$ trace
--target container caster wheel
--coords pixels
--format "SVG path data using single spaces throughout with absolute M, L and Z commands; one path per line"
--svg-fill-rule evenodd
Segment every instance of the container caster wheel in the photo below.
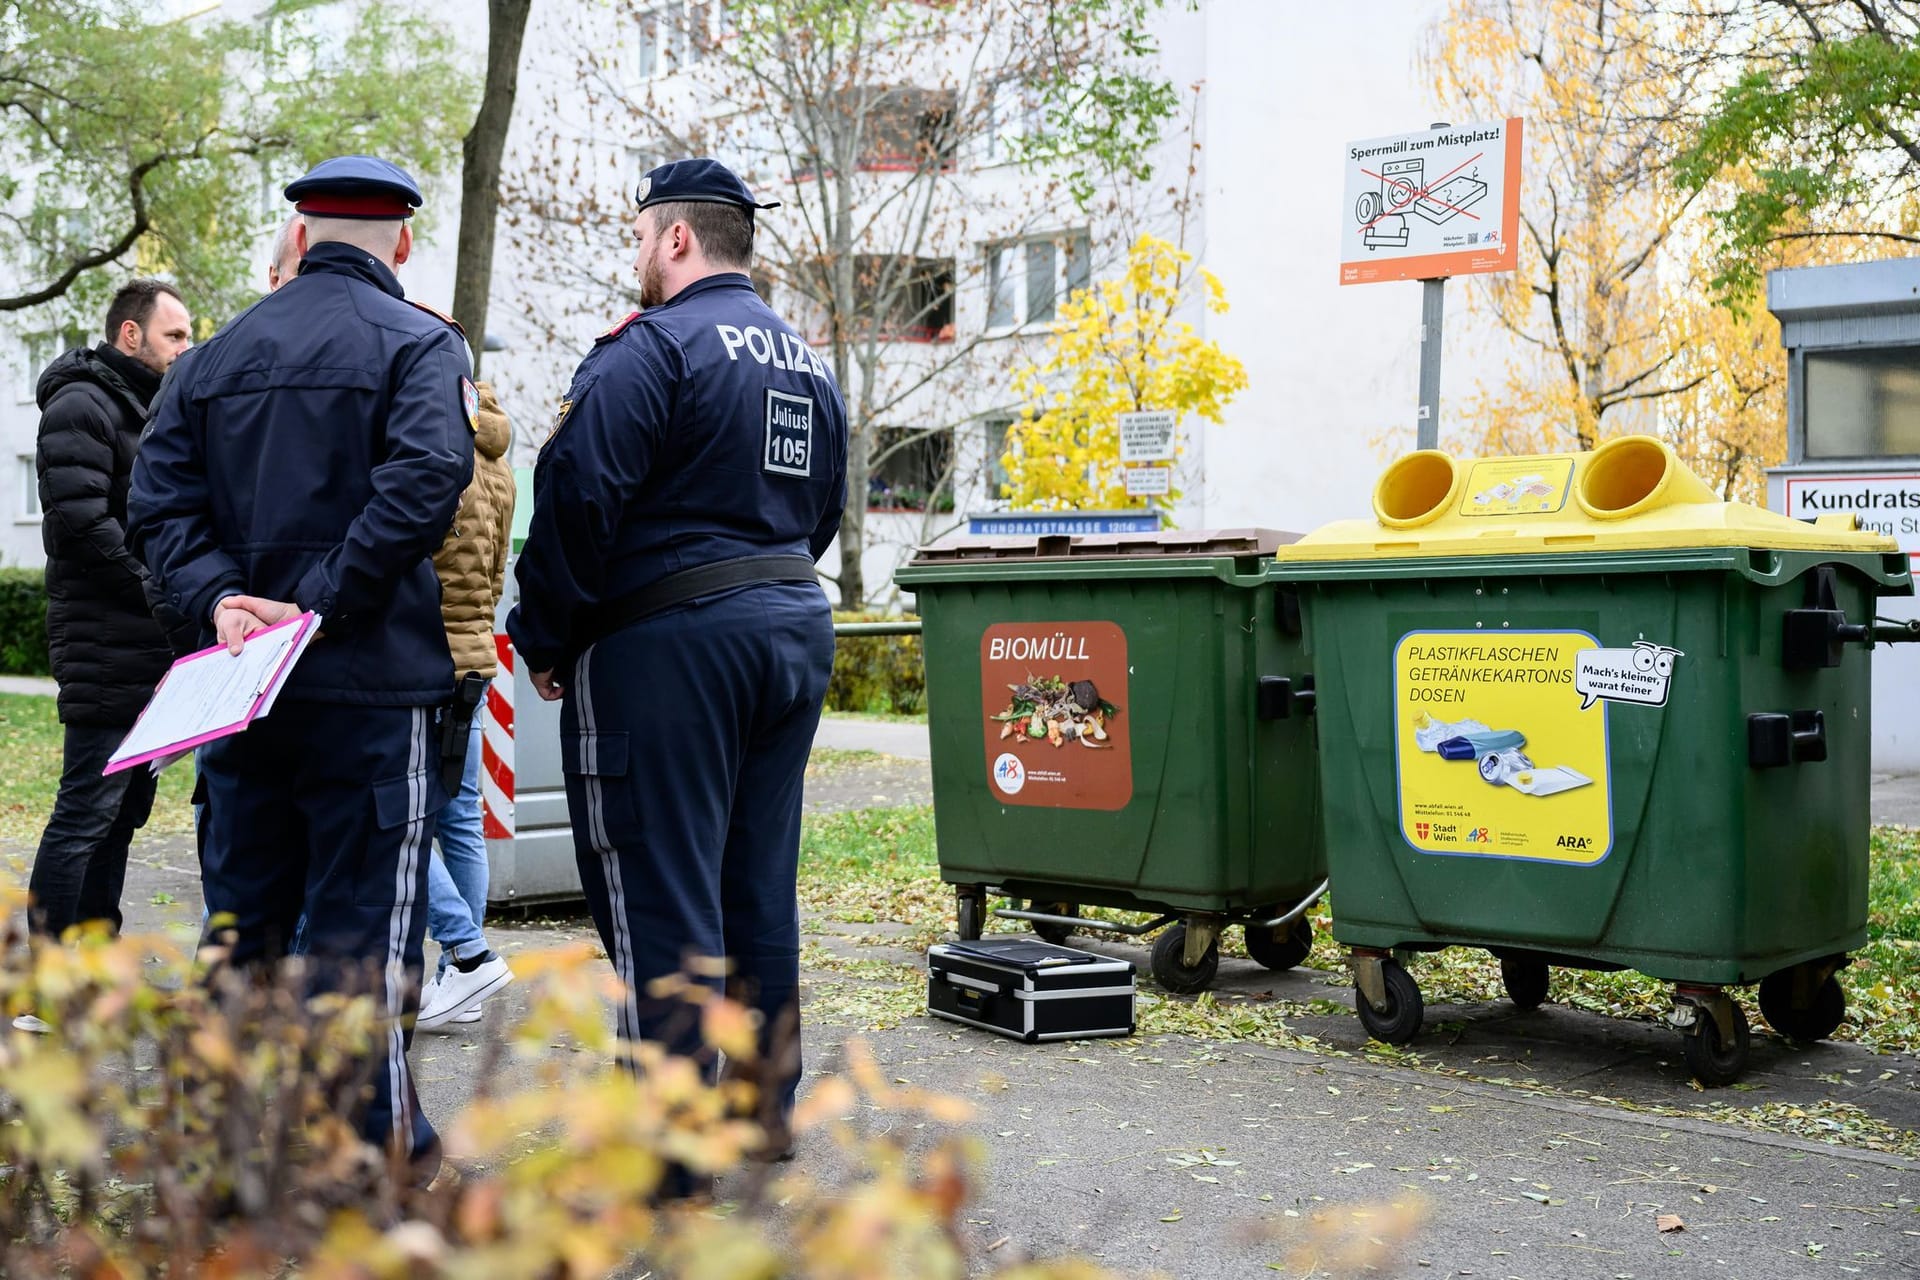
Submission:
M 1034 934 L 1046 942 L 1056 945 L 1063 945 L 1076 931 L 1073 927 L 1034 920 L 1031 924 Z M 1047 904 L 1031 903 L 1031 908 L 1058 915 L 1079 916 L 1078 904 L 1066 903 L 1051 903 Z
M 1311 923 L 1304 914 L 1282 929 L 1265 929 L 1250 925 L 1244 930 L 1246 948 L 1250 958 L 1269 970 L 1282 971 L 1294 968 L 1308 958 L 1313 944 L 1313 932 Z
M 1836 977 L 1829 975 L 1814 991 L 1809 1004 L 1795 1006 L 1794 973 L 1788 970 L 1770 975 L 1759 984 L 1758 998 L 1761 1011 L 1771 1029 L 1792 1040 L 1808 1043 L 1826 1039 L 1841 1025 L 1846 1015 L 1846 997 Z
M 1417 983 L 1398 961 L 1387 958 L 1379 960 L 1379 972 L 1385 995 L 1385 1009 L 1377 1009 L 1356 982 L 1356 1008 L 1362 1023 L 1371 1037 L 1388 1044 L 1399 1045 L 1411 1042 L 1419 1031 L 1424 1015 L 1424 1004 Z
M 1744 1072 L 1749 1058 L 1750 1032 L 1744 1010 L 1729 998 L 1721 997 L 1727 999 L 1733 1038 L 1729 1042 L 1724 1039 L 1717 1020 L 1707 1009 L 1701 1009 L 1695 1025 L 1683 1041 L 1686 1060 L 1695 1078 L 1708 1087 L 1721 1087 L 1735 1082 Z
M 1549 967 L 1545 961 L 1525 956 L 1503 956 L 1500 961 L 1503 985 L 1510 1000 L 1520 1010 L 1533 1010 L 1543 1003 L 1548 993 L 1549 981 Z
M 1176 994 L 1195 994 L 1204 990 L 1211 984 L 1217 972 L 1219 957 L 1217 941 L 1209 945 L 1197 963 L 1189 967 L 1184 956 L 1188 932 L 1186 924 L 1175 924 L 1162 932 L 1155 940 L 1151 950 L 1150 972 L 1162 988 Z
M 957 896 L 956 910 L 958 938 L 963 941 L 977 940 L 982 936 L 985 914 L 984 896 L 962 893 Z

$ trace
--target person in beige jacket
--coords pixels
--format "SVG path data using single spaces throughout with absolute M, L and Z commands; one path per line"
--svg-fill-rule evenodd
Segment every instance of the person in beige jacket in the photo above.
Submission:
M 438 972 L 423 991 L 417 1027 L 428 1030 L 480 1020 L 482 1003 L 512 980 L 511 969 L 488 946 L 481 928 L 487 899 L 488 865 L 478 785 L 481 756 L 481 716 L 475 715 L 459 794 L 439 813 L 436 834 L 441 856 L 430 861 L 427 928 L 441 949 Z M 433 560 L 442 588 L 442 615 L 458 681 L 473 672 L 490 679 L 498 673 L 493 624 L 511 544 L 516 481 L 506 456 L 511 442 L 511 426 L 490 384 L 476 383 L 478 402 L 473 478 L 463 494 L 451 529 Z

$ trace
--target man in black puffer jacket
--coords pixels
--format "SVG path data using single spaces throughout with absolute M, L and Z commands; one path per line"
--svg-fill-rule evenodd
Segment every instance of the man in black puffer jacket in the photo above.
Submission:
M 35 860 L 30 880 L 35 928 L 56 936 L 77 921 L 105 918 L 118 928 L 129 842 L 148 817 L 155 790 L 153 773 L 142 767 L 102 776 L 107 760 L 134 723 L 173 658 L 168 634 L 150 604 L 147 569 L 125 546 L 126 502 L 131 472 L 148 408 L 170 363 L 190 345 L 190 317 L 176 289 L 161 281 L 138 278 L 117 291 L 106 315 L 105 340 L 93 349 L 77 348 L 58 357 L 40 376 L 36 398 L 41 409 L 36 458 L 47 557 L 48 635 L 53 674 L 59 685 L 59 715 L 65 727 L 63 769 L 58 794 Z M 160 615 L 179 628 L 186 621 L 169 610 Z

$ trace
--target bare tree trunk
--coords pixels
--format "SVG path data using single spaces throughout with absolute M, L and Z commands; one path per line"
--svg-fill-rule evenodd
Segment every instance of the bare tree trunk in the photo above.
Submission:
M 521 49 L 532 0 L 488 0 L 489 36 L 485 85 L 476 117 L 463 142 L 462 196 L 452 313 L 468 334 L 478 377 L 485 341 L 503 151 L 513 111 Z

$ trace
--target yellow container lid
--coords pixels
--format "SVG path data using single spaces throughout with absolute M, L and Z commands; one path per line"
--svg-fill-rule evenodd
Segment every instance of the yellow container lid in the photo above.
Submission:
M 1461 460 L 1432 449 L 1408 454 L 1393 462 L 1377 483 L 1373 497 L 1374 519 L 1329 523 L 1275 553 L 1279 563 L 1440 556 L 1639 551 L 1723 547 L 1868 553 L 1898 550 L 1893 538 L 1859 531 L 1854 516 L 1826 516 L 1811 524 L 1747 504 L 1720 500 L 1666 444 L 1651 436 L 1624 436 L 1588 452 Z

